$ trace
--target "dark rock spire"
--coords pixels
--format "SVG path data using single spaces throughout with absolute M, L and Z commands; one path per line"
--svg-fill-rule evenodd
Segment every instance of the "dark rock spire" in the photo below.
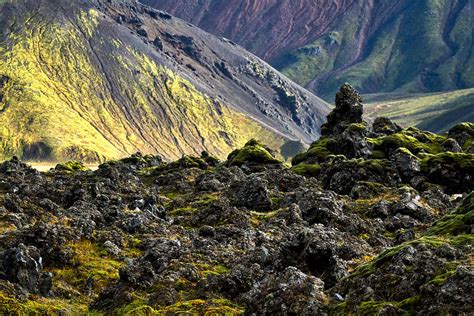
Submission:
M 363 110 L 362 99 L 360 95 L 352 86 L 345 82 L 341 87 L 335 98 L 335 107 L 331 113 L 327 117 L 327 123 L 323 124 L 321 128 L 321 134 L 324 136 L 340 134 L 344 131 L 349 124 L 354 123 L 361 123 L 362 121 Z

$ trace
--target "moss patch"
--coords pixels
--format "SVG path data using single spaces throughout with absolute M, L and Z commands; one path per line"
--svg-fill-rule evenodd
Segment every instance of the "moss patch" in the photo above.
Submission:
M 271 154 L 269 149 L 261 143 L 254 139 L 248 141 L 242 149 L 238 149 L 229 154 L 226 165 L 231 166 L 241 166 L 245 164 L 281 164 L 281 161 L 277 159 Z
M 71 172 L 77 172 L 90 170 L 88 168 L 84 166 L 81 162 L 75 161 L 68 161 L 70 162 L 63 163 L 56 165 L 55 169 L 56 171 Z
M 318 176 L 321 170 L 321 166 L 318 164 L 309 164 L 301 163 L 291 168 L 292 171 L 299 175 L 302 175 L 308 177 L 314 177 Z

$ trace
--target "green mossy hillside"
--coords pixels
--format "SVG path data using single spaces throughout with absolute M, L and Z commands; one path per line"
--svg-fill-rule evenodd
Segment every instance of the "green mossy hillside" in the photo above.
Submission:
M 21 27 L 8 27 L 0 38 L 0 76 L 2 83 L 0 89 L 0 160 L 8 159 L 15 155 L 24 160 L 49 162 L 75 160 L 85 163 L 98 163 L 111 159 L 118 159 L 139 151 L 145 153 L 159 153 L 168 159 L 179 159 L 183 154 L 198 155 L 205 149 L 220 158 L 224 158 L 234 149 L 244 145 L 247 140 L 253 137 L 265 139 L 272 147 L 278 148 L 285 142 L 282 138 L 242 113 L 207 95 L 177 70 L 166 65 L 149 48 L 145 48 L 131 40 L 129 32 L 114 27 L 100 10 L 82 2 L 66 2 L 65 9 L 56 14 L 55 3 L 46 3 L 34 12 L 27 11 L 18 3 L 6 5 L 11 11 L 1 8 L 0 19 L 10 20 L 6 12 L 26 12 L 15 15 L 15 23 L 5 25 L 17 25 Z
M 401 10 L 391 11 L 388 3 L 380 2 L 369 8 L 364 1 L 351 6 L 335 17 L 335 21 L 314 41 L 289 53 L 280 59 L 277 66 L 292 79 L 304 86 L 311 85 L 312 90 L 327 100 L 331 100 L 340 83 L 349 80 L 363 94 L 384 92 L 411 93 L 420 93 L 454 90 L 474 86 L 474 60 L 467 56 L 472 56 L 473 46 L 464 34 L 470 34 L 472 30 L 472 19 L 471 6 L 467 2 L 450 6 L 443 0 L 404 1 Z M 377 14 L 381 22 L 369 33 L 360 31 L 365 25 L 360 12 Z M 450 109 L 433 107 L 438 113 L 438 126 L 457 120 L 456 111 L 452 112 L 447 120 L 442 114 Z M 467 108 L 459 114 L 470 115 Z M 421 111 L 417 114 L 422 116 L 426 114 Z M 413 43 L 423 43 L 423 45 L 413 45 Z M 403 112 L 398 115 L 403 120 Z M 407 107 L 408 114 L 413 110 Z M 430 117 L 435 124 L 436 118 Z

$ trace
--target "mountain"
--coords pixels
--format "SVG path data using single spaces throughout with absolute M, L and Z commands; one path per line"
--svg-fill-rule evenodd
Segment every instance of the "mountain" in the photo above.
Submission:
M 336 98 L 336 106 L 320 131 L 324 134 L 306 152 L 292 159 L 293 168 L 279 161 L 263 143 L 252 139 L 221 162 L 213 157 L 186 157 L 167 163 L 156 156 L 136 155 L 102 164 L 94 172 L 75 162 L 61 163 L 47 173 L 41 173 L 16 158 L 0 163 L 0 315 L 465 315 L 472 314 L 474 194 L 474 123 L 459 124 L 443 136 L 410 127 L 403 129 L 386 118 L 377 118 L 371 126 L 362 120 L 363 106 L 360 95 L 349 85 L 343 85 Z
M 184 0 L 143 0 L 144 2 L 173 13 L 215 34 L 223 35 L 241 44 L 265 59 L 293 80 L 326 99 L 330 100 L 341 84 L 347 81 L 360 90 L 362 94 L 388 92 L 409 93 L 442 91 L 474 87 L 474 2 L 467 0 L 422 0 L 418 1 L 402 0 L 392 1 L 332 0 L 322 1 L 300 0 L 260 0 L 228 1 L 208 0 L 204 1 Z
M 0 159 L 17 155 L 27 160 L 57 160 L 76 159 L 88 162 L 124 157 L 134 152 L 157 153 L 169 159 L 179 158 L 184 153 L 197 154 L 205 150 L 222 158 L 252 137 L 264 140 L 277 149 L 290 139 L 311 143 L 319 134 L 319 127 L 329 110 L 326 103 L 292 82 L 261 60 L 230 41 L 213 36 L 185 22 L 131 0 L 40 0 L 0 1 Z
M 474 89 L 470 88 L 449 92 L 425 94 L 383 94 L 367 95 L 363 98 L 367 103 L 366 108 L 366 112 L 369 117 L 375 117 L 382 116 L 389 117 L 403 126 L 415 126 L 421 129 L 427 130 L 438 133 L 443 133 L 447 131 L 455 125 L 462 122 L 474 122 Z
M 309 0 L 252 0 L 230 1 L 208 0 L 197 1 L 193 0 L 142 0 L 142 2 L 154 7 L 162 9 L 210 32 L 233 40 L 271 63 L 276 61 L 289 52 L 297 49 L 317 39 L 322 36 L 331 23 L 338 15 L 343 14 L 354 1 L 328 0 L 313 1 Z

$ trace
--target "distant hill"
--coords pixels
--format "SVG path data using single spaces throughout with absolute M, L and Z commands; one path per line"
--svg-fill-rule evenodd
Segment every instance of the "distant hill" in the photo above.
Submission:
M 183 154 L 198 154 L 204 150 L 223 158 L 233 149 L 242 145 L 252 137 L 259 138 L 278 148 L 288 140 L 300 140 L 310 142 L 319 136 L 319 128 L 329 110 L 326 103 L 287 79 L 264 62 L 235 44 L 207 33 L 167 14 L 129 0 L 74 0 L 28 0 L 0 1 L 0 130 L 0 160 L 16 155 L 26 160 L 54 160 L 77 159 L 87 162 L 123 157 L 137 151 L 145 153 L 158 153 L 169 159 L 179 158 Z
M 334 94 L 342 82 L 348 81 L 364 94 L 385 92 L 412 93 L 444 91 L 474 87 L 474 47 L 473 43 L 474 17 L 474 2 L 469 0 L 422 0 L 418 1 L 404 0 L 389 1 L 335 0 L 318 1 L 306 0 L 254 0 L 232 1 L 208 0 L 199 1 L 189 0 L 143 0 L 144 2 L 173 13 L 215 34 L 226 36 L 267 60 L 295 81 L 328 100 L 332 100 Z
M 447 131 L 456 124 L 462 122 L 474 122 L 474 89 L 457 90 L 452 92 L 414 95 L 370 95 L 365 97 L 366 104 L 365 111 L 369 117 L 388 116 L 404 126 L 416 126 L 421 129 L 427 130 L 438 133 L 442 133 Z

